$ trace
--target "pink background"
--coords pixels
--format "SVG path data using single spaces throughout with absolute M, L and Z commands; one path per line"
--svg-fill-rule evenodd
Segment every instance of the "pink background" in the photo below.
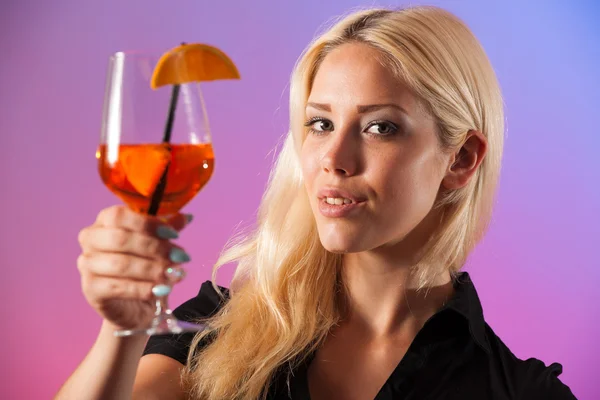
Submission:
M 83 357 L 94 340 L 100 320 L 86 304 L 81 293 L 75 261 L 79 252 L 76 233 L 94 220 L 97 211 L 118 201 L 99 182 L 94 155 L 99 137 L 107 56 L 118 50 L 145 48 L 169 49 L 182 41 L 213 43 L 228 53 L 239 67 L 244 80 L 209 83 L 204 88 L 214 136 L 216 167 L 212 181 L 185 210 L 197 216 L 179 242 L 193 255 L 188 277 L 171 296 L 173 306 L 195 295 L 201 282 L 209 278 L 212 264 L 238 222 L 252 223 L 273 158 L 272 150 L 287 127 L 287 81 L 296 58 L 324 22 L 363 2 L 349 0 L 321 1 L 143 1 L 3 0 L 0 10 L 0 146 L 1 217 L 0 264 L 6 274 L 0 316 L 2 322 L 3 398 L 36 399 L 50 398 Z M 480 292 L 487 320 L 520 358 L 537 357 L 548 363 L 558 361 L 566 368 L 562 378 L 580 399 L 600 399 L 600 386 L 595 369 L 600 353 L 600 293 L 600 264 L 597 255 L 600 233 L 600 138 L 597 120 L 600 92 L 599 4 L 591 0 L 574 2 L 547 1 L 542 8 L 519 1 L 431 1 L 456 13 L 468 23 L 484 45 L 495 66 L 505 95 L 508 125 L 505 161 L 495 218 L 491 230 L 467 265 Z M 219 284 L 228 285 L 232 269 L 221 274 Z M 400 5 L 404 2 L 374 2 L 366 5 Z

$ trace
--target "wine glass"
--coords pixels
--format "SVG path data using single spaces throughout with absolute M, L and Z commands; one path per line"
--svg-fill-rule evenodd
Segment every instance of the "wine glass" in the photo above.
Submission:
M 152 88 L 151 81 L 162 54 L 149 52 L 118 52 L 110 57 L 106 85 L 100 145 L 96 153 L 101 178 L 104 184 L 129 207 L 136 212 L 165 217 L 176 213 L 194 197 L 205 185 L 212 175 L 214 166 L 214 155 L 206 110 L 199 82 L 192 81 Z M 167 285 L 157 285 L 152 289 L 156 299 L 156 312 L 150 326 L 138 329 L 116 331 L 115 336 L 126 336 L 138 334 L 158 335 L 202 330 L 204 326 L 177 320 L 168 307 L 167 298 L 173 284 L 182 273 L 181 269 L 168 269 Z

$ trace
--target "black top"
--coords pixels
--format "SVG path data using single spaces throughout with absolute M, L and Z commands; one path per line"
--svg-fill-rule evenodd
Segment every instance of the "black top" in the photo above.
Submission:
M 405 355 L 378 393 L 375 400 L 481 400 L 494 399 L 551 400 L 576 399 L 569 388 L 557 378 L 562 372 L 562 366 L 556 362 L 546 367 L 542 361 L 532 358 L 525 360 L 518 359 L 485 322 L 480 302 L 468 273 L 461 272 L 455 284 L 455 295 L 447 304 L 428 320 L 416 336 Z M 202 283 L 199 294 L 174 310 L 175 317 L 186 320 L 213 315 L 222 305 L 210 281 Z M 275 380 L 271 386 L 268 398 L 272 400 L 310 400 L 306 372 L 311 358 L 296 370 L 288 383 L 283 377 Z M 165 355 L 185 364 L 190 343 L 194 333 L 151 337 L 143 354 L 157 353 Z M 227 297 L 227 289 L 223 289 Z

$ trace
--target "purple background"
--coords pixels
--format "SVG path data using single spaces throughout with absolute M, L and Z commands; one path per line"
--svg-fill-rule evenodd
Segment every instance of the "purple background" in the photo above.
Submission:
M 207 187 L 185 209 L 197 217 L 179 242 L 193 255 L 187 280 L 178 286 L 172 297 L 173 306 L 196 294 L 201 282 L 210 278 L 210 267 L 237 224 L 252 222 L 273 158 L 272 150 L 287 127 L 287 81 L 296 58 L 320 27 L 330 18 L 366 2 L 352 1 L 147 1 L 3 0 L 0 10 L 0 128 L 1 219 L 0 264 L 5 272 L 0 319 L 2 323 L 3 393 L 4 398 L 39 399 L 51 397 L 83 357 L 94 340 L 100 321 L 83 299 L 75 263 L 79 250 L 76 238 L 79 230 L 93 221 L 99 209 L 118 202 L 99 181 L 94 155 L 99 136 L 107 56 L 118 50 L 145 48 L 169 49 L 182 41 L 213 43 L 228 53 L 238 65 L 244 80 L 209 83 L 204 88 L 210 114 L 216 154 L 216 172 Z M 596 252 L 600 235 L 600 138 L 597 118 L 600 101 L 600 24 L 600 6 L 592 0 L 575 2 L 547 1 L 543 7 L 530 4 L 537 2 L 472 0 L 468 1 L 433 1 L 462 17 L 484 44 L 500 78 L 507 108 L 508 130 L 504 166 L 494 223 L 467 266 L 478 286 L 488 322 L 520 358 L 537 357 L 548 363 L 558 361 L 566 368 L 562 378 L 581 399 L 600 399 L 600 386 L 595 368 L 600 350 L 600 290 L 600 263 Z M 226 269 L 218 283 L 228 285 L 232 269 Z M 399 5 L 403 2 L 372 3 L 366 5 Z

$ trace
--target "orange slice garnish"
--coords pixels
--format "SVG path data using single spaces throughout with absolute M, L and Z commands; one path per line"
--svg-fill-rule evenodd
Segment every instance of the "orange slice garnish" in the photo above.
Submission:
M 151 80 L 151 88 L 155 89 L 165 85 L 171 85 L 180 84 L 197 81 L 208 81 L 224 79 L 240 79 L 240 75 L 236 66 L 230 58 L 218 48 L 205 44 L 195 43 L 193 44 L 184 44 L 173 49 L 164 54 L 159 60 L 154 70 Z
M 159 182 L 161 177 L 171 158 L 171 154 L 168 148 L 164 145 L 144 145 L 122 146 L 120 152 L 120 161 L 128 181 L 136 191 L 144 196 L 151 196 Z

